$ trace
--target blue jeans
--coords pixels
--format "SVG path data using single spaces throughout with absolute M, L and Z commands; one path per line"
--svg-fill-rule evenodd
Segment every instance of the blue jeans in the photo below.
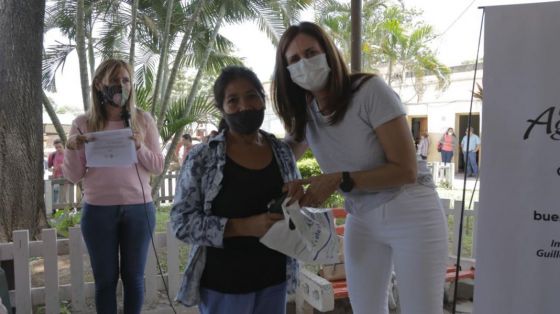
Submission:
M 199 310 L 201 314 L 228 314 L 232 313 L 239 314 L 285 314 L 286 308 L 286 282 L 254 292 L 245 294 L 229 294 L 203 288 L 200 289 L 201 299 L 199 306 Z
M 472 151 L 468 151 L 468 163 L 467 160 L 467 154 L 464 153 L 463 155 L 465 163 L 465 170 L 467 174 L 468 175 L 472 175 L 477 176 L 478 174 L 478 168 L 476 158 L 476 152 Z
M 452 159 L 453 155 L 453 151 L 448 151 L 442 150 L 441 153 L 442 162 L 446 163 L 450 163 Z
M 95 282 L 95 299 L 97 313 L 109 314 L 117 313 L 116 290 L 120 270 L 120 275 L 124 290 L 124 313 L 141 313 L 144 296 L 144 273 L 150 237 L 155 225 L 155 208 L 152 202 L 146 204 L 105 206 L 92 205 L 85 203 L 82 210 L 81 228 L 86 246 L 89 254 Z M 120 253 L 120 266 L 119 263 L 119 251 Z

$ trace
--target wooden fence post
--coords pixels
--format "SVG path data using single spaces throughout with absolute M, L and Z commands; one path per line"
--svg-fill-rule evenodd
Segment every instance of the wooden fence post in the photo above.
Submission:
M 31 283 L 29 263 L 29 234 L 28 230 L 15 230 L 13 234 L 14 262 L 15 278 L 15 287 L 16 291 L 15 298 L 15 304 L 18 314 L 21 313 L 27 314 L 32 312 L 31 303 L 32 305 L 31 290 Z
M 71 227 L 69 230 L 70 254 L 71 284 L 71 289 L 72 307 L 74 311 L 81 312 L 85 310 L 84 276 L 83 267 L 82 233 L 80 227 Z
M 46 314 L 55 314 L 60 313 L 59 294 L 59 280 L 58 257 L 57 236 L 56 229 L 43 229 L 42 234 L 44 263 L 45 293 L 45 298 Z
M 48 216 L 52 213 L 53 207 L 53 196 L 52 181 L 50 180 L 46 180 L 44 181 L 45 187 L 45 205 L 46 215 Z

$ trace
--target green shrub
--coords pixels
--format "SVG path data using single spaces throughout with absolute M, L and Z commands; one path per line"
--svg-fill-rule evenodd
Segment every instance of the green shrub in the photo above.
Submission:
M 318 175 L 322 173 L 318 164 L 315 158 L 310 149 L 307 149 L 300 159 L 297 163 L 297 165 L 303 178 L 307 178 L 313 176 Z
M 446 180 L 447 179 L 443 179 L 439 181 L 438 186 L 439 187 L 445 189 L 451 190 L 453 188 L 452 183 Z
M 312 149 L 307 149 L 300 159 L 315 159 L 315 158 L 311 150 Z
M 50 219 L 50 226 L 55 228 L 58 234 L 62 236 L 67 238 L 69 234 L 69 228 L 74 226 L 80 223 L 81 216 L 81 212 L 80 212 L 73 208 L 68 207 L 66 208 L 57 210 L 52 219 Z
M 328 208 L 344 208 L 344 197 L 337 191 L 331 195 L 324 203 L 321 207 Z
M 302 159 L 298 161 L 297 165 L 303 178 L 309 178 L 309 177 L 318 175 L 322 174 L 321 170 L 316 160 L 314 158 L 312 159 Z
M 307 178 L 318 175 L 323 174 L 312 152 L 308 149 L 297 163 L 297 165 L 303 178 Z M 342 208 L 344 205 L 344 197 L 338 192 L 336 192 L 328 198 L 321 206 L 325 208 Z

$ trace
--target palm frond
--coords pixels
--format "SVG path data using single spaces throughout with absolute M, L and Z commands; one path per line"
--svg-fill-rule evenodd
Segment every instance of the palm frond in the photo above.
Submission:
M 139 108 L 145 111 L 150 111 L 150 107 L 152 102 L 151 90 L 145 87 L 146 86 L 136 85 L 135 88 L 135 92 L 136 100 L 135 105 Z
M 60 32 L 70 39 L 74 39 L 76 35 L 75 19 L 77 6 L 75 1 L 49 1 L 46 7 L 45 12 L 45 19 L 44 23 L 45 27 L 44 32 L 55 28 L 60 30 Z
M 76 49 L 76 46 L 73 44 L 64 44 L 57 41 L 57 44 L 49 47 L 44 51 L 42 65 L 42 85 L 45 90 L 52 92 L 56 92 L 56 83 L 55 78 L 56 74 L 59 69 L 63 70 L 68 55 Z
M 152 85 L 154 81 L 154 76 L 157 71 L 157 68 L 159 60 L 159 55 L 155 54 L 148 50 L 144 49 L 140 46 L 136 55 L 135 74 L 134 82 L 138 85 L 142 85 L 148 89 L 148 90 L 152 90 Z
M 165 121 L 160 133 L 164 143 L 168 142 L 173 136 L 177 132 L 185 126 L 194 122 L 203 123 L 211 120 L 213 116 L 219 111 L 213 104 L 208 96 L 202 95 L 196 96 L 190 108 L 188 105 L 188 95 L 184 95 L 173 100 L 165 116 Z

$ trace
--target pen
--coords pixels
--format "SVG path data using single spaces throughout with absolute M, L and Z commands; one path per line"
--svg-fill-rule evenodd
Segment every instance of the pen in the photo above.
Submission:
M 77 129 L 80 134 L 80 135 L 84 135 L 80 128 L 77 126 L 76 127 Z M 87 138 L 83 141 L 86 143 L 88 143 L 89 142 Z

